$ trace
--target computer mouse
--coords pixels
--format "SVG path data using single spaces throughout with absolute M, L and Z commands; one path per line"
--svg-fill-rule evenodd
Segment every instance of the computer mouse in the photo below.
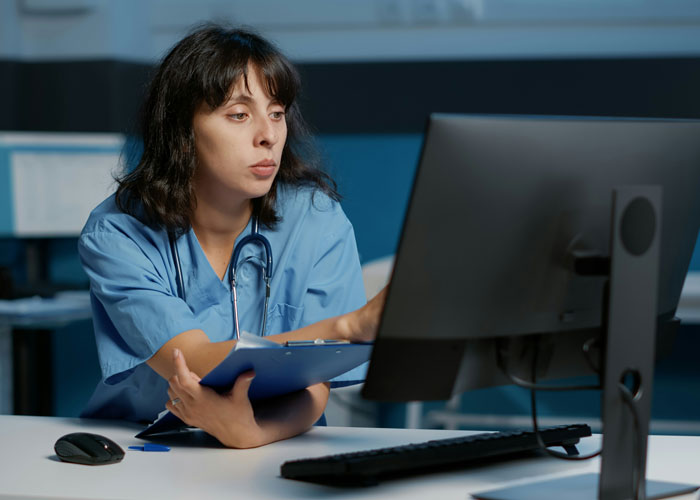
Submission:
M 58 439 L 54 445 L 54 449 L 58 457 L 63 461 L 87 465 L 102 465 L 120 462 L 124 456 L 124 452 L 121 447 L 108 438 L 100 435 L 82 432 L 77 432 L 65 435 Z

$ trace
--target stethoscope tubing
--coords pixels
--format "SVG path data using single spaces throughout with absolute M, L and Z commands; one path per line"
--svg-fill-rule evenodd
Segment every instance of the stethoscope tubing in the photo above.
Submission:
M 253 243 L 261 245 L 265 251 L 264 267 L 262 267 L 263 279 L 265 286 L 265 296 L 261 326 L 261 336 L 265 335 L 266 322 L 270 293 L 270 283 L 273 267 L 273 262 L 271 245 L 266 237 L 259 233 L 259 223 L 257 217 L 253 217 L 251 233 L 243 238 L 235 247 L 233 251 L 229 268 L 228 277 L 232 292 L 234 332 L 234 338 L 239 341 L 240 337 L 236 280 L 236 275 L 239 256 L 244 246 Z M 171 251 L 175 267 L 177 291 L 179 297 L 186 302 L 186 295 L 180 257 L 176 242 L 176 238 L 173 233 L 169 233 L 169 238 Z

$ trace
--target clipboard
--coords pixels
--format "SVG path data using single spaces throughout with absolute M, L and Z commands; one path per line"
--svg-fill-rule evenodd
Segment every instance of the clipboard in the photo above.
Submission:
M 283 345 L 257 337 L 253 339 L 251 334 L 245 337 L 243 333 L 239 342 L 223 361 L 202 379 L 199 383 L 220 392 L 228 390 L 240 374 L 251 369 L 255 371 L 256 375 L 251 384 L 248 395 L 251 400 L 261 399 L 290 393 L 321 382 L 325 382 L 346 372 L 369 360 L 373 343 L 317 343 L 311 342 L 292 345 Z M 134 437 L 140 438 L 187 428 L 186 424 L 168 410 L 160 414 L 157 420 Z

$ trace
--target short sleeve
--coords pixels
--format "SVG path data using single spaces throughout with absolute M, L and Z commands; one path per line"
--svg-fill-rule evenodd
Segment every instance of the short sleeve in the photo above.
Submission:
M 148 359 L 167 341 L 183 331 L 198 328 L 198 323 L 186 303 L 175 294 L 167 272 L 167 263 L 156 245 L 145 242 L 138 244 L 128 236 L 115 232 L 93 232 L 82 234 L 78 244 L 79 254 L 84 268 L 90 280 L 97 346 L 104 379 L 108 383 L 115 383 L 127 376 L 134 368 Z
M 317 250 L 309 279 L 309 286 L 304 301 L 304 315 L 302 323 L 306 325 L 331 317 L 347 313 L 363 306 L 367 302 L 354 232 L 351 224 L 338 204 L 334 202 L 323 228 L 323 236 Z M 332 387 L 340 387 L 363 382 L 367 369 L 366 363 L 330 381 Z

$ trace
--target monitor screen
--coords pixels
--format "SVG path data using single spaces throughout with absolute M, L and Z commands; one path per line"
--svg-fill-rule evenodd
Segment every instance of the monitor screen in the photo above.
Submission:
M 500 342 L 507 338 L 510 364 L 517 375 L 520 359 L 528 359 L 536 338 L 538 379 L 594 373 L 599 354 L 583 353 L 600 332 L 604 310 L 605 275 L 576 271 L 574 264 L 604 262 L 609 256 L 613 190 L 627 186 L 661 186 L 662 196 L 658 304 L 659 326 L 673 318 L 700 226 L 700 122 L 689 120 L 656 120 L 609 118 L 486 116 L 437 114 L 430 117 L 386 302 L 363 394 L 366 398 L 389 401 L 442 400 L 467 389 L 509 383 L 497 361 Z M 658 338 L 663 341 L 665 329 L 660 328 Z

